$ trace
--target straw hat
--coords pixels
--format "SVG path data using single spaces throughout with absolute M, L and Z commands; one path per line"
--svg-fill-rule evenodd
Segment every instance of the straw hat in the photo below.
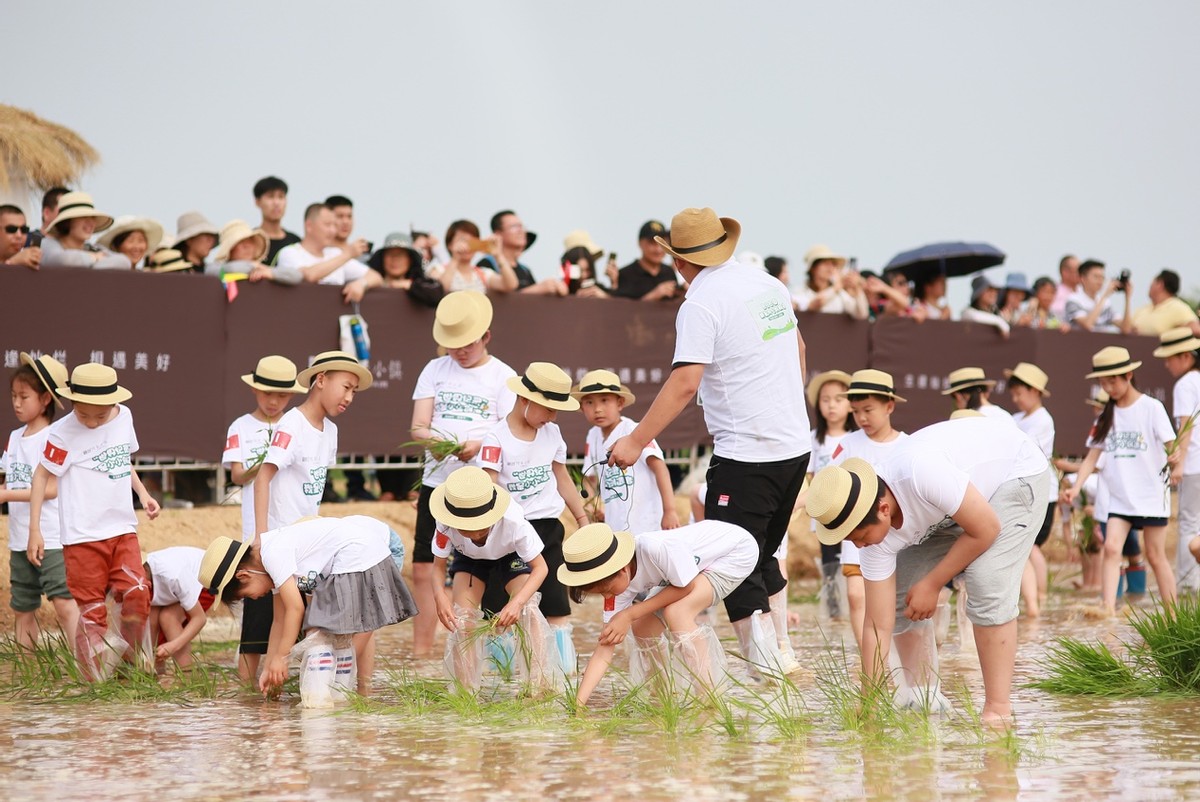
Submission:
M 895 394 L 893 377 L 888 372 L 872 369 L 857 370 L 851 377 L 847 392 L 841 395 L 848 397 L 871 395 L 886 396 L 897 402 L 903 402 L 907 400 Z
M 736 255 L 736 261 L 743 265 L 765 271 L 765 261 L 763 256 L 753 251 L 746 250 Z
M 98 363 L 85 363 L 74 368 L 66 387 L 60 390 L 61 396 L 74 402 L 95 405 L 110 405 L 124 402 L 132 397 L 132 393 L 119 385 L 116 371 L 112 368 Z
M 947 387 L 940 394 L 944 396 L 951 395 L 975 387 L 982 387 L 990 390 L 998 382 L 987 379 L 982 368 L 976 367 L 965 367 L 954 371 L 949 374 Z
M 571 395 L 577 399 L 581 399 L 585 396 L 606 393 L 614 394 L 624 398 L 626 406 L 636 403 L 636 398 L 627 386 L 621 384 L 617 374 L 607 370 L 591 370 L 583 376 L 578 385 L 572 390 Z
M 358 391 L 366 390 L 371 386 L 373 379 L 372 373 L 366 368 L 352 355 L 340 350 L 323 352 L 317 355 L 306 369 L 299 372 L 296 378 L 298 383 L 305 388 L 309 388 L 316 375 L 332 371 L 344 371 L 354 373 L 359 379 Z
M 667 233 L 669 240 L 661 236 L 654 236 L 655 241 L 673 256 L 700 266 L 712 266 L 719 265 L 729 260 L 736 248 L 741 231 L 740 223 L 732 218 L 718 218 L 713 208 L 686 208 L 673 217 L 670 229 Z
M 423 258 L 413 245 L 412 237 L 408 233 L 402 232 L 391 232 L 386 237 L 382 245 L 372 253 L 367 263 L 371 268 L 383 274 L 383 260 L 385 251 L 393 249 L 403 249 L 409 254 L 409 275 L 420 275 L 422 270 Z
M 1106 376 L 1123 375 L 1137 369 L 1142 365 L 1141 361 L 1133 361 L 1127 349 L 1119 346 L 1107 346 L 1092 356 L 1093 371 L 1084 377 L 1089 379 Z
M 112 227 L 108 228 L 97 240 L 97 244 L 110 250 L 114 248 L 113 243 L 120 235 L 134 231 L 143 231 L 147 241 L 147 252 L 152 253 L 157 249 L 162 241 L 164 232 L 162 225 L 153 219 L 127 215 L 117 217 Z
M 509 378 L 506 382 L 507 387 L 517 395 L 547 408 L 562 411 L 577 411 L 580 407 L 580 401 L 572 395 L 572 383 L 569 375 L 559 367 L 551 363 L 532 362 L 523 375 Z
M 201 562 L 198 579 L 204 589 L 219 599 L 222 592 L 233 577 L 241 560 L 252 543 L 248 541 L 238 541 L 222 535 L 215 539 L 207 548 Z
M 595 243 L 588 232 L 584 230 L 578 229 L 570 232 L 563 240 L 564 252 L 569 251 L 577 247 L 584 247 L 592 256 L 594 261 L 599 262 L 603 255 L 603 248 Z
M 1160 347 L 1154 350 L 1153 356 L 1157 358 L 1164 358 L 1178 354 L 1200 350 L 1200 340 L 1195 337 L 1190 328 L 1186 327 L 1181 327 L 1168 330 L 1160 335 Z
M 1036 365 L 1026 362 L 1022 362 L 1012 369 L 1006 369 L 1002 372 L 1006 378 L 1015 378 L 1036 390 L 1044 396 L 1049 397 L 1050 393 L 1046 388 L 1048 384 L 1048 375 Z
M 969 409 L 956 409 L 949 415 L 949 420 L 955 420 L 965 418 L 977 418 L 986 417 L 983 413 L 977 410 Z
M 612 575 L 629 564 L 635 554 L 635 543 L 633 535 L 627 531 L 614 531 L 606 523 L 595 523 L 579 528 L 562 543 L 563 565 L 558 567 L 557 578 L 561 584 L 568 587 L 586 586 L 602 580 Z
M 849 388 L 853 378 L 850 374 L 840 370 L 831 370 L 819 374 L 811 379 L 806 390 L 807 399 L 813 408 L 817 409 L 821 389 L 828 382 L 838 382 Z
M 827 260 L 835 262 L 838 267 L 844 266 L 847 260 L 844 256 L 836 254 L 827 246 L 823 244 L 818 244 L 809 249 L 804 255 L 804 261 L 808 270 L 811 270 L 814 264 L 818 261 Z
M 439 486 L 432 491 L 429 503 L 431 512 L 436 521 L 459 530 L 481 530 L 490 527 L 502 518 L 509 506 L 511 498 L 507 490 L 494 484 L 484 469 L 474 466 L 466 466 L 456 470 Z
M 271 355 L 260 358 L 253 373 L 242 375 L 241 380 L 253 388 L 267 392 L 303 393 L 306 389 L 297 382 L 297 368 L 291 360 L 281 356 Z
M 59 200 L 59 204 L 55 218 L 44 230 L 51 231 L 58 223 L 73 219 L 91 217 L 97 220 L 95 232 L 105 231 L 114 224 L 113 216 L 96 211 L 90 194 L 83 192 L 69 192 L 62 195 Z
M 806 503 L 806 512 L 816 522 L 818 539 L 823 545 L 835 545 L 843 541 L 866 516 L 875 503 L 879 486 L 878 477 L 870 464 L 860 458 L 852 457 L 838 465 L 825 467 L 815 475 L 810 485 Z
M 194 269 L 194 265 L 183 258 L 182 253 L 178 250 L 170 248 L 156 250 L 148 257 L 146 270 L 155 273 L 163 273 Z
M 20 352 L 20 361 L 34 370 L 45 389 L 51 393 L 55 403 L 59 409 L 63 410 L 64 406 L 59 396 L 62 388 L 66 387 L 68 383 L 68 372 L 65 366 L 50 356 L 40 356 L 35 359 L 29 353 Z
M 492 304 L 485 294 L 473 291 L 457 291 L 446 295 L 437 306 L 432 336 L 439 345 L 448 349 L 464 347 L 480 339 L 490 329 L 493 313 Z
M 1085 403 L 1098 409 L 1102 409 L 1109 401 L 1109 396 L 1107 392 L 1103 390 L 1099 390 L 1094 397 L 1085 400 Z
M 220 233 L 215 225 L 208 220 L 200 211 L 189 211 L 177 217 L 177 229 L 175 237 L 176 244 L 181 243 L 195 236 L 206 233 L 216 236 Z
M 242 220 L 235 219 L 229 222 L 222 228 L 219 238 L 219 244 L 212 259 L 217 262 L 224 262 L 229 261 L 233 248 L 241 242 L 247 239 L 254 238 L 257 242 L 258 247 L 254 255 L 246 261 L 259 262 L 268 254 L 270 244 L 265 233 L 258 229 L 251 228 L 249 224 Z

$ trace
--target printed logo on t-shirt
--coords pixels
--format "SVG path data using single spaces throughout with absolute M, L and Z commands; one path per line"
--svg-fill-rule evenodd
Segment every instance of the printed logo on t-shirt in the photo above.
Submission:
M 748 300 L 745 304 L 760 332 L 762 341 L 768 341 L 780 335 L 795 329 L 795 322 L 791 319 L 790 310 L 780 297 L 779 293 L 772 289 Z
M 60 466 L 64 464 L 69 452 L 65 450 L 47 442 L 43 454 L 46 460 Z
M 130 475 L 131 464 L 130 453 L 130 445 L 126 443 L 114 446 L 99 453 L 93 459 L 96 472 L 107 472 L 112 480 L 122 479 Z
M 271 442 L 271 445 L 282 449 L 286 449 L 289 447 L 292 437 L 291 435 L 283 431 L 279 431 L 275 435 Z
M 521 499 L 525 499 L 534 496 L 540 488 L 550 480 L 551 474 L 551 465 L 538 465 L 513 472 L 513 481 L 507 483 L 506 488 L 510 493 L 519 494 Z
M 8 467 L 8 472 L 6 478 L 7 483 L 10 489 L 23 489 L 31 485 L 32 479 L 32 466 L 24 463 L 16 462 L 11 462 Z
M 303 493 L 308 496 L 321 496 L 323 495 L 327 474 L 327 466 L 320 466 L 309 470 L 312 481 L 303 483 L 302 486 Z
M 916 545 L 920 544 L 938 532 L 952 527 L 958 525 L 951 516 L 947 515 L 942 520 L 928 528 Z
M 635 480 L 633 472 L 614 467 L 607 467 L 603 474 L 603 488 L 604 492 L 602 500 L 608 502 L 613 500 L 628 501 L 632 493 Z
M 225 448 L 227 451 L 238 447 L 239 443 L 239 437 L 236 433 L 229 436 L 226 443 Z
M 510 571 L 514 572 L 523 571 L 528 568 L 527 563 L 518 557 L 514 557 L 509 566 Z
M 436 395 L 434 409 L 435 417 L 471 421 L 484 420 L 490 417 L 490 402 L 488 398 L 462 392 L 445 390 L 439 390 Z
M 296 577 L 296 583 L 299 590 L 303 593 L 311 593 L 315 591 L 318 582 L 321 576 L 316 570 L 309 572 L 306 576 L 300 577 Z
M 481 460 L 487 463 L 496 463 L 500 461 L 501 453 L 501 448 L 498 446 L 483 446 Z
M 1110 431 L 1105 441 L 1104 451 L 1111 453 L 1120 451 L 1129 452 L 1139 452 L 1148 450 L 1148 442 L 1143 434 L 1138 431 Z M 1127 456 L 1134 456 L 1129 454 L 1123 455 L 1117 453 L 1116 457 Z
M 839 443 L 835 449 L 831 456 L 831 461 L 836 458 L 842 453 L 843 449 L 842 445 Z

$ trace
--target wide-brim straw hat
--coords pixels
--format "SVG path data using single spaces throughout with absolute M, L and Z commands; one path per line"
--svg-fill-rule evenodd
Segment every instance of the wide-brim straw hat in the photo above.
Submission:
M 1085 403 L 1090 406 L 1101 409 L 1107 404 L 1110 398 L 1107 392 L 1103 390 L 1099 390 L 1094 397 L 1085 400 Z
M 1180 327 L 1168 330 L 1160 335 L 1160 346 L 1154 350 L 1153 356 L 1157 358 L 1163 358 L 1179 354 L 1200 350 L 1200 339 L 1196 338 L 1191 329 L 1187 327 Z
M 607 370 L 600 369 L 587 372 L 572 391 L 572 396 L 581 400 L 584 396 L 607 393 L 617 395 L 623 398 L 627 406 L 636 403 L 636 398 L 629 388 L 621 383 L 617 374 Z
M 810 405 L 815 409 L 817 408 L 822 387 L 829 382 L 838 382 L 849 388 L 853 377 L 849 373 L 839 370 L 832 370 L 817 374 L 811 379 L 806 390 L 806 395 Z
M 60 395 L 62 389 L 66 387 L 69 380 L 67 368 L 52 356 L 40 356 L 36 358 L 25 352 L 20 352 L 20 361 L 34 370 L 45 389 L 50 392 L 58 409 L 64 408 Z
M 808 270 L 811 270 L 813 266 L 816 262 L 825 260 L 832 261 L 839 267 L 844 266 L 847 260 L 845 256 L 837 254 L 825 244 L 818 244 L 809 249 L 804 255 L 804 261 Z
M 285 357 L 276 355 L 268 355 L 259 360 L 253 373 L 242 375 L 240 379 L 252 388 L 266 392 L 303 393 L 307 390 L 297 380 L 297 369 L 295 364 Z
M 1133 371 L 1142 365 L 1142 361 L 1133 361 L 1127 349 L 1119 346 L 1108 346 L 1093 355 L 1092 361 L 1093 371 L 1084 377 L 1089 379 L 1106 376 L 1123 375 Z
M 256 240 L 257 248 L 254 254 L 246 261 L 259 262 L 268 254 L 270 244 L 268 238 L 261 230 L 252 228 L 248 223 L 242 220 L 232 220 L 223 227 L 219 236 L 219 243 L 214 253 L 213 260 L 219 262 L 229 261 L 233 248 L 241 242 L 252 238 Z
M 59 200 L 59 204 L 55 218 L 44 228 L 47 232 L 52 230 L 58 223 L 73 219 L 91 217 L 97 220 L 95 229 L 96 233 L 104 231 L 113 225 L 115 219 L 110 215 L 99 212 L 95 209 L 91 195 L 84 192 L 69 192 L 62 195 Z
M 477 466 L 466 466 L 456 470 L 439 486 L 432 491 L 429 504 L 431 513 L 437 522 L 457 529 L 470 531 L 487 529 L 503 517 L 510 504 L 511 498 L 507 490 L 493 483 L 487 472 Z
M 852 376 L 847 391 L 838 395 L 850 398 L 858 396 L 874 395 L 887 397 L 897 402 L 906 402 L 905 398 L 899 396 L 895 393 L 893 377 L 889 373 L 874 369 L 857 370 Z
M 818 540 L 825 545 L 835 545 L 843 541 L 866 516 L 876 501 L 879 485 L 877 476 L 871 465 L 864 460 L 852 457 L 838 465 L 825 467 L 815 475 L 810 485 L 806 502 L 806 511 L 816 524 Z
M 949 420 L 955 420 L 965 418 L 973 418 L 986 417 L 983 413 L 977 410 L 969 409 L 956 409 L 950 413 Z
M 563 564 L 558 568 L 557 577 L 561 584 L 568 587 L 587 586 L 611 576 L 629 564 L 635 554 L 635 543 L 633 535 L 627 531 L 615 531 L 606 523 L 595 523 L 579 528 L 564 541 L 562 546 Z
M 423 262 L 423 258 L 413 245 L 412 237 L 406 232 L 391 232 L 386 237 L 381 246 L 371 254 L 367 264 L 376 271 L 383 273 L 383 259 L 386 251 L 394 249 L 401 249 L 408 253 L 410 262 L 409 267 L 409 276 L 421 274 Z
M 1048 382 L 1048 375 L 1036 365 L 1026 362 L 1022 362 L 1012 369 L 1006 369 L 1002 372 L 1006 378 L 1015 378 L 1036 390 L 1042 395 L 1047 397 L 1051 395 L 1047 388 Z
M 577 411 L 580 407 L 580 401 L 572 395 L 572 383 L 569 375 L 555 364 L 543 362 L 532 362 L 523 375 L 509 378 L 506 382 L 507 387 L 519 396 L 547 408 L 562 411 Z
M 673 256 L 694 264 L 705 267 L 719 265 L 729 260 L 736 248 L 741 231 L 740 223 L 732 218 L 718 217 L 712 208 L 686 208 L 674 216 L 668 234 L 669 240 L 661 236 L 654 236 L 655 241 Z
M 194 265 L 185 259 L 180 251 L 173 248 L 155 250 L 147 259 L 147 265 L 145 269 L 149 272 L 164 273 L 195 269 Z
M 464 347 L 480 339 L 489 329 L 492 321 L 493 311 L 491 301 L 482 293 L 471 291 L 456 291 L 445 296 L 439 303 L 436 310 L 433 331 L 434 340 L 441 346 L 448 349 Z
M 983 369 L 978 367 L 966 367 L 950 372 L 946 387 L 940 394 L 946 396 L 975 387 L 982 387 L 989 390 L 996 385 L 997 381 L 987 379 Z
M 153 253 L 159 246 L 163 239 L 164 233 L 163 225 L 152 219 L 128 215 L 124 215 L 117 218 L 112 226 L 105 231 L 97 240 L 97 244 L 110 250 L 114 248 L 113 243 L 117 237 L 123 234 L 135 231 L 142 231 L 147 241 L 147 253 Z
M 61 396 L 76 403 L 96 405 L 109 405 L 124 402 L 132 397 L 132 393 L 124 387 L 119 386 L 117 374 L 113 368 L 97 363 L 86 363 L 76 367 L 72 372 L 66 387 L 60 391 Z
M 309 388 L 315 376 L 319 374 L 334 371 L 344 371 L 352 373 L 358 377 L 359 385 L 357 389 L 361 391 L 367 389 L 371 386 L 373 379 L 372 373 L 357 360 L 354 355 L 339 350 L 323 352 L 317 355 L 306 369 L 300 371 L 297 377 L 297 381 L 303 388 Z
M 195 236 L 202 234 L 211 234 L 219 237 L 219 229 L 199 211 L 189 211 L 177 217 L 177 228 L 175 238 L 176 243 L 181 243 Z
M 599 262 L 603 255 L 603 249 L 593 241 L 589 233 L 586 230 L 576 229 L 567 234 L 563 241 L 564 253 L 578 247 L 583 247 L 591 254 L 594 261 Z
M 198 577 L 202 587 L 219 600 L 222 592 L 234 576 L 238 565 L 251 545 L 250 541 L 238 541 L 226 536 L 219 536 L 207 548 L 202 559 Z

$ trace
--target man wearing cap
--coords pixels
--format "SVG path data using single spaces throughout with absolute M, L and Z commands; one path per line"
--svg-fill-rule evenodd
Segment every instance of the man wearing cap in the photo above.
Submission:
M 665 251 L 658 238 L 670 236 L 662 222 L 651 220 L 642 225 L 637 239 L 642 256 L 620 270 L 614 296 L 647 301 L 667 300 L 675 297 L 678 287 L 678 279 L 673 268 L 664 263 Z
M 532 246 L 537 237 L 536 233 L 527 231 L 518 215 L 513 210 L 502 210 L 493 215 L 490 221 L 491 232 L 499 237 L 500 249 L 505 258 L 513 265 L 518 281 L 518 292 L 525 294 L 548 295 L 567 295 L 567 287 L 563 281 L 552 277 L 538 282 L 529 267 L 518 261 L 521 255 Z M 495 272 L 499 271 L 495 258 L 487 254 L 478 261 L 478 266 Z
M 675 267 L 690 285 L 676 319 L 676 349 L 671 373 L 641 423 L 613 445 L 610 462 L 625 468 L 637 461 L 644 447 L 661 433 L 699 391 L 707 426 L 714 439 L 705 512 L 706 518 L 736 523 L 751 532 L 761 549 L 759 564 L 746 580 L 724 600 L 745 656 L 750 657 L 751 615 L 760 611 L 763 628 L 772 632 L 769 597 L 786 591 L 787 584 L 773 555 L 781 543 L 807 469 L 811 447 L 803 378 L 803 344 L 787 287 L 764 271 L 733 260 L 741 225 L 733 218 L 719 218 L 711 208 L 689 208 L 674 216 L 669 236 L 656 239 L 674 258 Z M 787 639 L 787 632 L 775 632 L 778 639 Z
M 0 204 L 0 264 L 26 267 L 32 270 L 37 270 L 41 260 L 41 248 L 37 246 L 26 247 L 26 241 L 29 231 L 23 211 L 17 206 Z
M 1195 334 L 1200 335 L 1200 323 L 1195 312 L 1189 304 L 1178 297 L 1180 285 L 1180 276 L 1175 271 L 1163 270 L 1152 279 L 1148 293 L 1151 303 L 1138 309 L 1133 316 L 1133 326 L 1138 334 L 1158 336 L 1171 329 L 1185 327 L 1189 328 Z
M 985 687 L 984 724 L 1006 724 L 1011 717 L 1011 687 L 1016 648 L 1018 601 L 1023 571 L 1045 512 L 1049 491 L 1049 465 L 1035 441 L 1008 424 L 977 415 L 935 424 L 914 433 L 874 466 L 857 457 L 824 469 L 812 479 L 805 507 L 817 524 L 818 540 L 829 545 L 848 540 L 858 547 L 866 591 L 862 651 L 864 690 L 887 682 L 887 657 L 893 636 L 904 670 L 920 686 L 936 688 L 936 671 L 926 662 L 928 637 L 941 588 L 961 573 L 966 577 L 967 615 L 973 625 Z

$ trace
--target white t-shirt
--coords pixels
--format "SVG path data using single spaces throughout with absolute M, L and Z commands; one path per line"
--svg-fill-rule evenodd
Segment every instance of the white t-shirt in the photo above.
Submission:
M 1064 315 L 1065 319 L 1072 324 L 1087 317 L 1097 305 L 1097 301 L 1086 294 L 1080 286 L 1066 298 Z M 1119 332 L 1116 312 L 1111 303 L 1111 297 L 1104 299 L 1102 310 L 1097 317 L 1092 332 Z
M 732 523 L 714 520 L 706 520 L 672 530 L 646 532 L 635 536 L 636 573 L 623 593 L 604 603 L 603 619 L 606 623 L 617 613 L 631 606 L 639 595 L 670 586 L 684 587 L 702 572 L 711 571 L 731 576 L 748 576 L 758 562 L 759 553 L 757 544 L 747 530 Z
M 1037 444 L 1044 455 L 1048 460 L 1052 458 L 1055 438 L 1055 426 L 1051 415 L 1045 407 L 1041 406 L 1029 415 L 1020 411 L 1012 414 L 1011 420 Z M 1047 474 L 1049 493 L 1048 498 L 1053 499 L 1057 496 L 1055 475 L 1051 472 Z
M 248 413 L 236 419 L 229 427 L 222 457 L 222 467 L 229 470 L 233 463 L 240 463 L 245 469 L 264 458 L 274 433 L 273 425 L 259 420 Z M 241 498 L 242 518 L 242 541 L 253 542 L 255 530 L 254 511 L 254 480 L 243 486 Z
M 852 314 L 858 310 L 858 303 L 854 297 L 844 290 L 837 290 L 826 303 L 817 310 L 810 310 L 809 307 L 818 293 L 806 285 L 792 296 L 793 301 L 800 312 L 816 311 L 821 313 L 842 314 Z
M 434 404 L 431 428 L 443 434 L 456 437 L 460 442 L 480 439 L 513 408 L 516 396 L 506 385 L 507 379 L 517 375 L 511 367 L 492 355 L 485 364 L 472 368 L 462 368 L 450 355 L 431 360 L 418 377 L 413 395 L 414 400 L 433 398 Z M 456 457 L 452 456 L 437 464 L 427 452 L 424 467 L 423 485 L 437 487 L 453 472 L 465 464 Z
M 1173 390 L 1173 415 L 1178 422 L 1184 420 L 1200 411 L 1200 371 L 1190 370 L 1176 381 Z M 1184 461 L 1183 472 L 1186 476 L 1200 474 L 1200 433 L 1195 430 Z M 1200 424 L 1200 419 L 1195 422 Z
M 799 457 L 811 451 L 809 423 L 799 358 L 796 318 L 786 286 L 765 272 L 730 261 L 721 265 L 702 269 L 691 284 L 676 319 L 676 347 L 672 364 L 687 363 L 705 365 L 698 393 L 709 431 L 714 439 L 714 453 L 731 460 L 750 462 L 773 462 Z
M 877 465 L 884 461 L 893 453 L 894 447 L 908 437 L 908 433 L 898 432 L 891 441 L 881 442 L 870 439 L 864 431 L 857 430 L 844 436 L 832 455 L 831 464 L 839 464 L 852 457 L 863 459 L 873 466 Z M 840 560 L 842 565 L 860 565 L 860 550 L 851 542 L 842 540 Z
M 371 517 L 356 515 L 343 518 L 319 518 L 268 531 L 262 535 L 261 560 L 277 589 L 293 576 L 301 592 L 311 593 L 319 580 L 333 575 L 363 572 L 390 557 L 389 545 L 390 531 L 386 524 Z
M 295 243 L 280 250 L 276 257 L 276 267 L 288 270 L 296 270 L 314 265 L 342 254 L 342 249 L 332 246 L 325 248 L 321 256 L 313 255 L 299 243 Z M 361 262 L 349 258 L 345 263 L 320 280 L 319 284 L 332 285 L 342 285 L 359 279 L 366 275 L 370 268 Z
M 478 459 L 479 467 L 497 472 L 496 482 L 507 490 L 524 511 L 527 520 L 556 519 L 564 511 L 565 503 L 558 490 L 553 463 L 566 464 L 566 445 L 558 425 L 550 421 L 536 431 L 533 441 L 521 440 L 512 433 L 506 420 L 502 419 L 483 437 Z
M 185 611 L 193 608 L 198 604 L 202 587 L 199 578 L 200 569 L 205 551 L 199 548 L 181 546 L 164 549 L 150 553 L 146 559 L 152 576 L 153 592 L 151 606 L 164 607 L 178 603 Z
M 337 450 L 337 427 L 329 418 L 323 420 L 324 430 L 319 430 L 312 426 L 298 406 L 285 412 L 276 426 L 264 462 L 277 466 L 278 471 L 269 484 L 270 498 L 267 529 L 275 529 L 292 524 L 300 518 L 317 515 L 324 490 L 328 468 L 335 462 Z
M 598 426 L 593 426 L 588 431 L 585 449 L 585 465 L 591 466 L 590 473 L 597 482 L 598 493 L 603 504 L 605 521 L 615 530 L 624 530 L 637 534 L 660 529 L 664 511 L 655 474 L 647 462 L 650 457 L 665 458 L 656 441 L 651 441 L 642 451 L 637 461 L 626 470 L 608 464 L 603 458 L 617 440 L 633 431 L 637 423 L 623 416 L 606 439 Z
M 497 560 L 514 553 L 527 564 L 542 553 L 543 544 L 536 531 L 526 518 L 521 506 L 514 501 L 510 503 L 503 517 L 492 526 L 486 541 L 481 547 L 463 536 L 457 529 L 438 522 L 432 546 L 433 556 L 446 558 L 455 550 L 471 558 L 479 560 Z
M 954 524 L 951 517 L 961 506 L 970 483 L 988 500 L 1003 483 L 1014 479 L 1040 476 L 1048 465 L 1037 444 L 1010 424 L 983 418 L 967 418 L 937 423 L 913 433 L 876 470 L 896 499 L 904 519 L 900 529 L 890 529 L 882 542 L 860 549 L 860 565 L 865 580 L 885 580 L 895 572 L 896 555 L 903 549 L 920 543 L 933 534 Z
M 1161 472 L 1166 463 L 1165 445 L 1175 439 L 1175 434 L 1165 408 L 1158 400 L 1144 394 L 1128 407 L 1114 406 L 1113 424 L 1103 443 L 1089 443 L 1103 449 L 1106 460 L 1103 479 L 1108 495 L 1108 514 L 1154 517 L 1167 517 L 1170 513 L 1167 479 Z
M 26 436 L 27 426 L 22 426 L 11 433 L 6 447 L 0 459 L 0 471 L 4 472 L 6 487 L 10 490 L 27 490 L 31 488 L 33 474 L 44 451 L 50 429 L 48 425 L 34 434 Z M 8 502 L 9 549 L 13 551 L 24 551 L 28 546 L 31 506 L 29 502 Z M 61 549 L 58 499 L 44 499 L 40 519 L 40 527 L 46 549 Z
M 982 404 L 978 410 L 983 416 L 996 420 L 1005 422 L 1010 424 L 1014 423 L 1013 415 L 1006 410 L 994 404 Z
M 139 450 L 131 413 L 126 406 L 118 404 L 116 417 L 94 429 L 86 428 L 73 412 L 52 424 L 39 464 L 57 477 L 60 521 L 60 541 L 64 546 L 105 540 L 136 532 L 137 519 L 132 502 L 131 455 Z

